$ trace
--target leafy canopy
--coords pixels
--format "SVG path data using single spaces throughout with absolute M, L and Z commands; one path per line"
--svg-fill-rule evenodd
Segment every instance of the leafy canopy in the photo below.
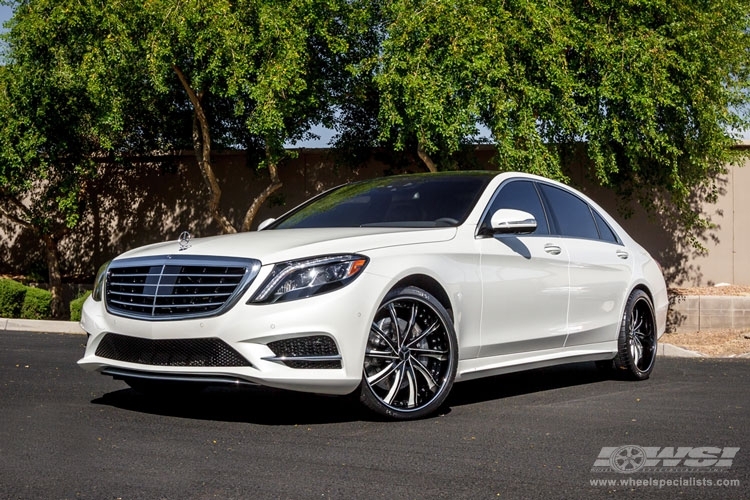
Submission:
M 564 179 L 564 167 L 575 147 L 582 144 L 590 161 L 589 174 L 598 181 L 648 205 L 661 189 L 689 225 L 701 223 L 692 213 L 691 199 L 696 191 L 716 192 L 712 182 L 727 163 L 740 161 L 745 152 L 734 149 L 739 131 L 748 128 L 748 70 L 750 59 L 750 2 L 746 0 L 713 0 L 698 2 L 683 0 L 393 0 L 369 9 L 379 20 L 370 22 L 370 38 L 380 42 L 351 68 L 355 76 L 372 75 L 361 103 L 376 101 L 379 139 L 400 149 L 418 146 L 429 154 L 451 154 L 476 135 L 478 124 L 487 128 L 498 150 L 497 163 L 502 170 L 521 170 Z M 356 108 L 351 99 L 346 105 Z

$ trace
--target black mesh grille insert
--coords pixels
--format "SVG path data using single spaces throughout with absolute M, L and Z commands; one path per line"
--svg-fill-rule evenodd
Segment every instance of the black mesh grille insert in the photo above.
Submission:
M 341 368 L 341 360 L 322 359 L 318 360 L 308 358 L 322 357 L 322 358 L 339 355 L 337 347 L 333 339 L 327 336 L 310 336 L 306 337 L 299 337 L 270 342 L 268 346 L 278 358 L 284 358 L 283 363 L 292 368 L 305 368 L 330 369 Z M 289 358 L 307 358 L 297 360 Z
M 106 302 L 109 311 L 114 314 L 144 319 L 164 320 L 193 318 L 218 314 L 244 291 L 257 273 L 259 262 L 252 259 L 202 257 L 164 256 L 166 257 L 128 259 L 113 262 L 107 271 L 106 286 Z
M 158 366 L 220 367 L 252 366 L 250 362 L 223 341 L 217 338 L 181 339 L 160 339 L 154 340 L 109 333 L 104 336 L 96 350 L 96 355 L 104 358 L 133 363 Z

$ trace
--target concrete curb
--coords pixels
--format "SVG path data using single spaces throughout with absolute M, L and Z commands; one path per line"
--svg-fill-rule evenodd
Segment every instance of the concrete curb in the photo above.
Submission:
M 688 358 L 709 357 L 701 353 L 682 348 L 671 344 L 662 343 L 660 342 L 657 346 L 657 356 L 668 357 L 684 358 Z
M 48 333 L 77 334 L 83 334 L 85 333 L 78 322 L 63 321 L 43 320 L 11 319 L 0 318 L 0 331 L 16 331 L 25 332 Z

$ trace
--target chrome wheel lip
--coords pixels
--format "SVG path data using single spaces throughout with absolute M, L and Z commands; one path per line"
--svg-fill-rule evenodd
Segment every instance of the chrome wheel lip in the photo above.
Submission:
M 655 329 L 656 327 L 650 302 L 643 298 L 641 298 L 635 302 L 631 311 L 627 334 L 628 342 L 628 347 L 633 364 L 635 368 L 643 372 L 648 371 L 654 363 L 656 355 L 656 346 L 657 342 Z
M 380 403 L 394 412 L 409 413 L 421 411 L 440 398 L 450 384 L 450 374 L 454 356 L 447 324 L 438 311 L 427 301 L 417 296 L 398 296 L 384 303 L 379 307 L 370 328 L 364 362 L 364 381 Z M 426 326 L 418 321 L 420 314 L 432 317 Z M 443 349 L 428 348 L 431 340 L 443 345 Z M 389 333 L 382 330 L 386 322 L 388 327 L 397 325 L 396 330 Z M 382 350 L 371 347 L 379 338 Z M 409 311 L 408 319 L 404 314 L 399 315 L 398 308 Z M 427 396 L 422 401 L 418 401 L 420 391 Z M 372 367 L 371 363 L 380 367 L 377 371 L 367 370 Z M 378 385 L 387 384 L 387 389 Z

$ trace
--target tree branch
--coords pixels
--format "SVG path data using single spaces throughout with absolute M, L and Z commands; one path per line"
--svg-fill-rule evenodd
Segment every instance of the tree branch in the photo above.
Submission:
M 196 93 L 179 67 L 172 66 L 189 98 L 194 110 L 193 131 L 193 143 L 197 161 L 202 175 L 209 191 L 209 210 L 215 220 L 219 225 L 223 233 L 237 233 L 231 222 L 220 212 L 221 188 L 211 164 L 211 137 L 208 122 L 202 103 L 203 93 Z

